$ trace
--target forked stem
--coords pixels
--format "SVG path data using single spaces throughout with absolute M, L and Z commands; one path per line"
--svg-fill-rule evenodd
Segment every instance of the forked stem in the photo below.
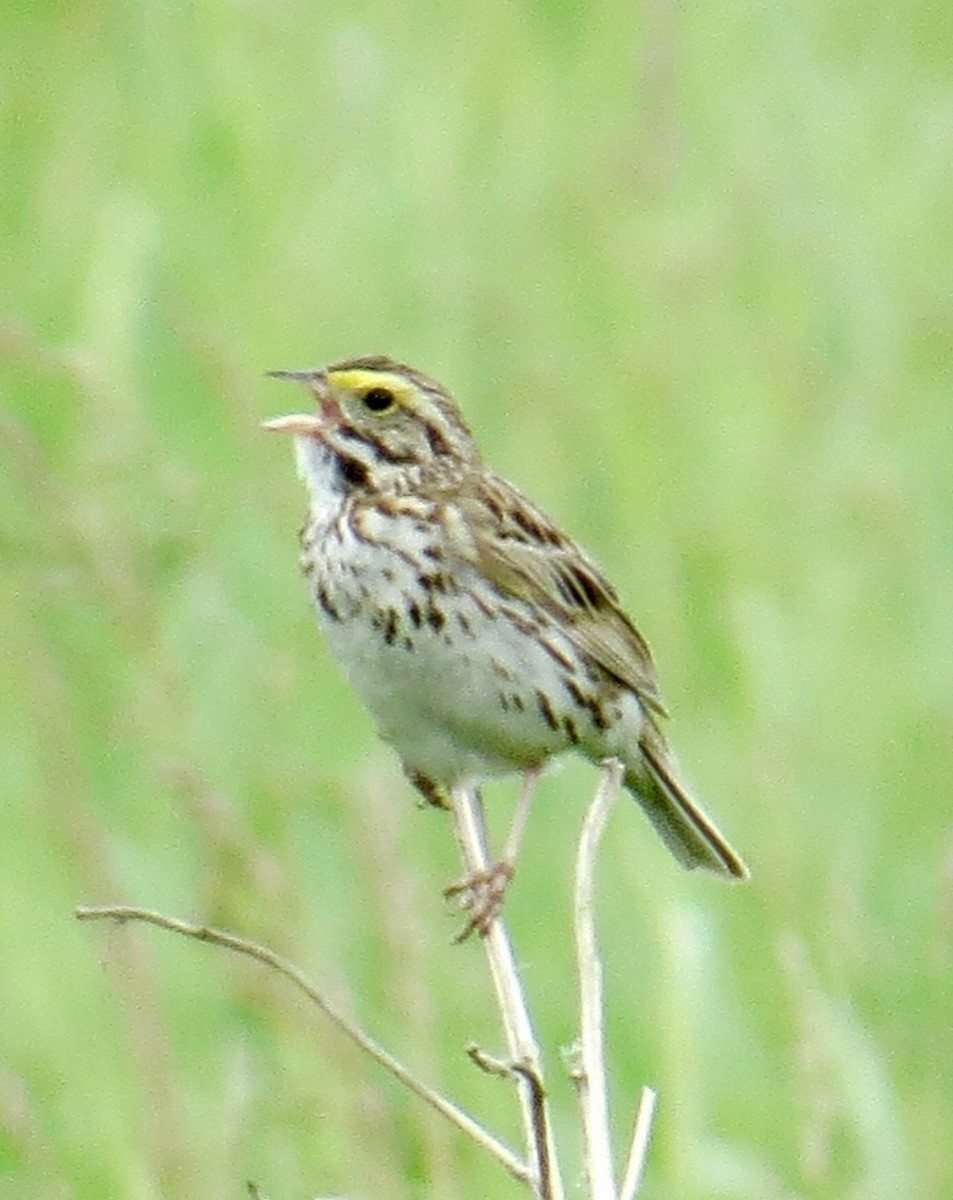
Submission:
M 181 921 L 147 909 L 128 906 L 79 907 L 75 912 L 78 918 L 142 922 L 243 954 L 282 974 L 301 990 L 339 1029 L 386 1070 L 495 1157 L 513 1177 L 531 1188 L 537 1200 L 564 1200 L 564 1189 L 554 1146 L 541 1066 L 541 1057 L 509 937 L 498 912 L 489 919 L 483 938 L 507 1042 L 509 1060 L 500 1062 L 472 1048 L 470 1057 L 485 1070 L 507 1074 L 517 1082 L 527 1150 L 525 1159 L 517 1155 L 452 1102 L 428 1087 L 344 1014 L 292 964 L 271 949 L 226 932 Z M 579 1063 L 574 1075 L 579 1093 L 589 1200 L 635 1200 L 644 1168 L 655 1101 L 652 1090 L 643 1089 L 621 1192 L 616 1193 L 612 1163 L 603 1031 L 602 972 L 595 935 L 594 872 L 599 842 L 621 778 L 621 766 L 613 760 L 607 767 L 585 819 L 577 859 L 575 886 L 575 929 L 581 1006 Z M 454 825 L 466 870 L 475 877 L 492 866 L 480 793 L 471 786 L 452 791 Z
M 564 1191 L 555 1152 L 542 1079 L 541 1054 L 533 1028 L 510 939 L 498 912 L 490 921 L 482 938 L 489 963 L 514 1074 L 518 1081 L 525 1139 L 534 1159 L 536 1193 L 540 1200 L 563 1200 Z M 474 876 L 488 871 L 492 865 L 484 812 L 478 789 L 470 785 L 452 789 L 451 798 L 455 830 L 466 872 Z
M 269 948 L 227 932 L 187 922 L 144 908 L 122 905 L 106 906 L 79 906 L 74 911 L 79 920 L 111 920 L 120 924 L 131 922 L 150 924 L 178 934 L 227 949 L 253 959 L 290 980 L 340 1031 L 406 1087 L 488 1151 L 517 1179 L 525 1183 L 532 1183 L 531 1174 L 526 1164 L 463 1110 L 421 1081 L 364 1030 L 340 1011 L 332 1001 L 291 963 Z

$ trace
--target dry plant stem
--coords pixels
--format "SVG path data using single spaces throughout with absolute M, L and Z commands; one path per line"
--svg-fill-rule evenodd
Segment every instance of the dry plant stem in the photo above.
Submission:
M 542 1087 L 541 1056 L 533 1029 L 509 937 L 498 914 L 491 921 L 482 939 L 487 954 L 510 1055 L 517 1075 L 526 1143 L 533 1150 L 536 1169 L 536 1191 L 541 1200 L 563 1200 L 564 1194 Z M 466 872 L 473 875 L 488 871 L 491 865 L 484 814 L 478 790 L 470 785 L 452 789 L 451 799 L 456 835 L 460 846 Z
M 635 1200 L 640 1185 L 646 1162 L 651 1129 L 656 1103 L 656 1093 L 650 1087 L 643 1087 L 641 1094 L 625 1176 L 619 1200 Z
M 585 1163 L 589 1184 L 589 1200 L 615 1200 L 617 1194 L 614 1177 L 608 1107 L 608 1085 L 605 1071 L 603 1017 L 602 970 L 596 939 L 594 913 L 594 873 L 598 847 L 612 803 L 620 787 L 623 768 L 619 760 L 609 760 L 585 819 L 577 856 L 575 888 L 575 931 L 580 992 L 580 1061 L 576 1079 L 580 1102 Z
M 118 905 L 114 906 L 79 906 L 74 913 L 81 920 L 107 919 L 122 923 L 134 921 L 150 924 L 178 934 L 225 948 L 251 958 L 286 977 L 318 1007 L 341 1032 L 422 1100 L 444 1116 L 489 1152 L 520 1182 L 532 1185 L 534 1177 L 527 1164 L 462 1110 L 420 1081 L 366 1033 L 343 1014 L 289 962 L 267 947 L 226 932 L 185 922 L 148 909 Z

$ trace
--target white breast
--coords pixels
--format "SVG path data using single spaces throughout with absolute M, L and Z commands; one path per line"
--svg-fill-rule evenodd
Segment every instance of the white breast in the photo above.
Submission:
M 320 568 L 310 576 L 315 605 L 327 642 L 387 741 L 395 746 L 405 763 L 439 783 L 451 784 L 467 777 L 502 773 L 532 765 L 567 747 L 567 733 L 547 720 L 538 695 L 547 696 L 556 722 L 567 698 L 564 667 L 531 636 L 504 617 L 492 615 L 472 568 L 457 566 L 463 575 L 456 591 L 423 586 L 421 577 L 441 577 L 440 566 L 424 554 L 433 541 L 433 532 L 403 527 L 396 552 L 383 543 L 397 540 L 381 518 L 380 541 L 368 541 L 356 535 L 353 521 L 342 518 L 321 542 Z M 555 630 L 547 632 L 551 644 L 561 647 L 569 663 L 572 650 Z

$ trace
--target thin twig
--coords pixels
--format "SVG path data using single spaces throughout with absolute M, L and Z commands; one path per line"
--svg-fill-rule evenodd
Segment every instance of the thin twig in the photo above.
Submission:
M 527 1063 L 502 1060 L 488 1054 L 475 1044 L 471 1042 L 466 1048 L 467 1055 L 474 1064 L 488 1075 L 509 1079 L 523 1079 L 529 1086 L 533 1113 L 532 1128 L 535 1139 L 534 1148 L 535 1161 L 541 1166 L 538 1190 L 542 1197 L 552 1196 L 552 1185 L 550 1175 L 550 1154 L 544 1139 L 548 1124 L 545 1109 L 545 1092 L 543 1083 L 537 1071 Z
M 605 1071 L 603 1017 L 602 968 L 596 940 L 594 910 L 594 884 L 595 862 L 599 844 L 612 803 L 620 787 L 623 767 L 617 759 L 605 763 L 604 773 L 585 819 L 578 849 L 575 888 L 575 927 L 580 995 L 580 1053 L 578 1067 L 574 1075 L 580 1099 L 584 1152 L 590 1200 L 615 1200 L 616 1194 L 608 1110 L 608 1085 Z
M 122 923 L 130 921 L 142 922 L 250 957 L 287 978 L 315 1004 L 339 1030 L 418 1097 L 449 1120 L 496 1158 L 510 1174 L 521 1182 L 532 1185 L 535 1176 L 528 1165 L 460 1108 L 423 1083 L 363 1030 L 343 1014 L 287 960 L 265 946 L 223 931 L 190 923 L 144 908 L 118 905 L 114 906 L 79 906 L 74 913 L 81 920 L 107 919 Z
M 486 950 L 511 1059 L 522 1066 L 519 1090 L 526 1145 L 534 1150 L 536 1159 L 536 1191 L 541 1200 L 563 1200 L 564 1193 L 542 1086 L 541 1055 L 532 1025 L 509 937 L 498 913 L 491 921 L 482 940 Z M 452 790 L 451 795 L 455 829 L 466 871 L 473 876 L 487 872 L 491 865 L 485 820 L 478 791 L 475 787 L 461 786 Z
M 549 1200 L 553 1195 L 553 1173 L 556 1168 L 555 1148 L 549 1143 L 550 1129 L 546 1108 L 546 1097 L 543 1082 L 538 1071 L 527 1063 L 513 1063 L 513 1072 L 527 1082 L 529 1091 L 532 1116 L 532 1128 L 535 1139 L 534 1156 L 539 1169 L 538 1189 L 541 1200 Z
M 480 1070 L 489 1075 L 501 1078 L 512 1079 L 514 1072 L 514 1066 L 511 1061 L 500 1059 L 485 1052 L 476 1043 L 471 1043 L 466 1046 L 465 1051 L 468 1057 Z
M 635 1200 L 640 1185 L 646 1162 L 650 1135 L 657 1099 L 655 1091 L 647 1086 L 642 1088 L 625 1176 L 619 1200 Z

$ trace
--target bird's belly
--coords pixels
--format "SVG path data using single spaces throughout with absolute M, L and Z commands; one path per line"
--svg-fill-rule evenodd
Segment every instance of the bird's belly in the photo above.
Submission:
M 594 752 L 591 716 L 573 703 L 571 685 L 582 670 L 567 639 L 552 627 L 535 636 L 526 613 L 516 613 L 517 620 L 490 608 L 491 598 L 477 597 L 464 586 L 453 590 L 421 589 L 417 572 L 402 574 L 391 565 L 387 574 L 357 593 L 332 570 L 324 575 L 324 603 L 316 592 L 316 607 L 330 647 L 385 738 L 395 747 L 405 764 L 447 786 L 468 777 L 501 773 L 534 765 L 577 744 L 586 754 Z

